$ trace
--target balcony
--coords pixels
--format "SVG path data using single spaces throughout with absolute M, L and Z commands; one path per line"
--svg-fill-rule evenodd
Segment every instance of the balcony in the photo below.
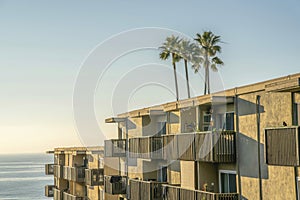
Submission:
M 265 131 L 265 146 L 266 158 L 266 162 L 268 165 L 291 166 L 300 166 L 299 159 L 300 152 L 299 143 L 299 138 L 300 126 L 292 126 L 290 127 L 284 127 L 266 128 Z
M 84 182 L 85 180 L 85 169 L 87 168 L 83 167 L 76 167 L 64 166 L 63 169 L 63 178 L 67 180 L 70 180 L 76 182 Z
M 53 192 L 54 185 L 46 185 L 45 188 L 45 196 L 48 197 L 53 197 L 54 191 Z
M 112 194 L 112 195 L 119 194 L 126 194 L 126 181 L 127 181 L 126 177 L 122 176 L 105 176 L 104 184 L 105 186 L 105 193 Z
M 53 175 L 54 173 L 54 164 L 46 164 L 45 167 L 45 174 L 48 175 Z
M 129 138 L 129 156 L 133 158 L 155 159 L 176 160 L 199 161 L 205 162 L 224 163 L 230 163 L 235 162 L 236 155 L 235 140 L 235 132 L 231 131 L 223 131 L 217 132 L 186 133 L 174 135 L 166 135 L 159 137 L 149 137 Z
M 63 200 L 63 192 L 60 190 L 56 188 L 53 188 L 53 199 L 56 200 Z
M 54 171 L 53 172 L 54 176 L 58 178 L 63 178 L 63 166 L 61 165 L 54 165 L 53 168 Z
M 162 137 L 141 137 L 139 138 L 130 138 L 129 141 L 129 152 L 130 150 L 129 156 L 133 158 L 153 159 L 162 159 L 163 157 L 163 148 L 162 150 L 163 145 L 163 141 Z
M 104 169 L 86 169 L 85 172 L 85 179 L 86 185 L 92 186 L 103 185 L 104 183 Z
M 124 139 L 115 139 L 113 140 L 106 140 L 105 143 L 105 157 L 126 157 L 126 140 Z
M 237 200 L 239 199 L 239 195 L 236 193 L 215 193 L 198 190 L 194 190 L 186 189 L 179 187 L 168 185 L 163 185 L 163 189 L 164 193 L 163 198 L 165 200 L 171 200 L 178 199 L 183 200 L 187 199 L 192 200 L 203 200 L 201 199 L 210 200 Z
M 66 192 L 63 192 L 63 200 L 84 200 L 85 198 L 84 197 L 80 197 L 78 196 L 72 195 Z
M 86 167 L 71 167 L 71 180 L 75 182 L 84 182 L 85 180 L 85 171 Z
M 163 183 L 159 182 L 148 181 L 144 181 L 136 180 L 133 179 L 129 181 L 130 187 L 130 199 L 133 200 L 162 200 L 163 193 L 162 186 Z

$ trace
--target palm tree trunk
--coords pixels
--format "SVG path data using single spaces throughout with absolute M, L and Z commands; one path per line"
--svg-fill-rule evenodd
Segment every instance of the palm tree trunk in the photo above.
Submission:
M 174 77 L 175 81 L 176 95 L 176 100 L 178 101 L 179 100 L 178 85 L 177 79 L 176 68 L 175 59 L 174 61 L 175 57 L 174 59 L 174 54 L 172 54 L 172 61 L 173 65 Z
M 207 69 L 207 89 L 208 87 L 207 91 L 208 89 L 208 94 L 210 94 L 210 75 L 209 70 L 210 70 L 208 66 Z
M 188 98 L 190 98 L 190 92 L 189 81 L 188 70 L 187 65 L 187 61 L 185 58 L 184 63 L 185 65 L 186 79 L 187 88 Z
M 205 62 L 204 60 L 205 64 L 204 63 L 205 67 L 205 82 L 204 95 L 209 94 L 210 94 L 210 89 L 209 84 L 210 86 L 209 81 L 209 66 L 208 55 L 206 51 L 205 56 Z

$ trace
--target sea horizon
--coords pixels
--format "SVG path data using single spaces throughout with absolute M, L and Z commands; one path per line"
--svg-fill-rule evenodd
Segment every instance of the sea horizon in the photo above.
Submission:
M 0 154 L 0 200 L 31 200 L 50 199 L 44 196 L 44 189 L 45 185 L 53 185 L 53 176 L 45 175 L 45 164 L 49 163 L 53 163 L 53 156 L 45 153 L 10 153 L 8 154 Z

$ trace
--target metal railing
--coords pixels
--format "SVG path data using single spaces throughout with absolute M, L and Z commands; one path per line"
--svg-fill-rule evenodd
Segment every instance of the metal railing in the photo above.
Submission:
M 86 169 L 85 172 L 85 179 L 86 185 L 93 186 L 99 185 L 103 185 L 104 183 L 104 169 Z

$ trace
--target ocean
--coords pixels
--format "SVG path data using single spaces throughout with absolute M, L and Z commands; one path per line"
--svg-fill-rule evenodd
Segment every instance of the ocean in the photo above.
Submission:
M 44 196 L 44 185 L 53 185 L 53 175 L 45 175 L 45 164 L 49 163 L 53 163 L 53 155 L 41 154 L 20 154 L 16 155 L 0 155 L 0 200 L 52 200 Z

